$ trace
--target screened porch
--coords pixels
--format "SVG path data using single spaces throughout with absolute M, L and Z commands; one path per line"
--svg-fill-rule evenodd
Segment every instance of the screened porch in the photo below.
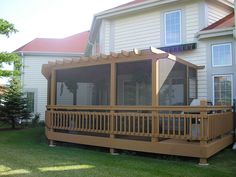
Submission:
M 88 58 L 70 59 L 50 63 L 43 65 L 42 70 L 43 75 L 48 79 L 48 104 L 46 114 L 46 134 L 51 143 L 55 141 L 69 142 L 110 148 L 112 153 L 117 149 L 123 149 L 156 153 L 196 157 L 200 158 L 200 163 L 205 163 L 208 158 L 220 150 L 232 143 L 232 136 L 230 133 L 233 128 L 233 115 L 231 106 L 208 106 L 206 100 L 201 100 L 199 106 L 190 106 L 192 102 L 198 98 L 197 85 L 197 71 L 202 68 L 172 55 L 151 47 L 150 49 L 140 51 L 136 49 L 132 51 L 123 51 L 106 55 L 102 54 Z

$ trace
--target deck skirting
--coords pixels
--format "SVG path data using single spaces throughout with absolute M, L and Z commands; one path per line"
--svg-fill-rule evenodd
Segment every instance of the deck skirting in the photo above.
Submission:
M 152 153 L 165 154 L 171 155 L 184 156 L 200 158 L 208 158 L 233 143 L 233 139 L 232 135 L 226 135 L 220 138 L 206 144 L 202 144 L 199 142 L 194 141 L 189 142 L 185 140 L 177 140 L 169 139 L 155 142 L 147 141 L 125 139 L 94 136 L 74 134 L 64 133 L 59 132 L 51 131 L 46 128 L 46 135 L 49 140 L 64 142 L 80 144 L 87 145 L 103 147 L 116 149 L 136 151 Z

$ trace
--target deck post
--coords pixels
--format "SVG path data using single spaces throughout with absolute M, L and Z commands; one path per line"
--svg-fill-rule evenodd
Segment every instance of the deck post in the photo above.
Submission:
M 112 62 L 114 63 L 111 63 L 110 74 L 110 106 L 113 107 L 116 105 L 116 63 Z M 114 115 L 115 111 L 113 110 L 110 111 L 111 114 L 110 119 L 111 119 L 110 122 L 110 138 L 113 139 L 115 138 L 114 129 Z M 115 149 L 111 147 L 110 149 L 110 153 L 113 154 L 115 154 Z
M 151 141 L 153 142 L 157 142 L 159 141 L 158 137 L 159 133 L 159 126 L 158 111 L 154 109 L 159 105 L 159 94 L 158 96 L 159 88 L 159 60 L 157 59 L 153 59 L 152 62 L 152 108 L 153 106 L 152 115 L 152 136 Z
M 207 120 L 204 119 L 205 116 L 207 116 L 207 110 L 205 110 L 205 107 L 200 113 L 201 117 L 200 128 L 200 144 L 207 144 L 207 135 L 203 133 L 206 133 L 207 132 L 206 127 L 208 130 L 209 126 L 208 128 L 209 125 L 207 125 Z M 200 102 L 200 106 L 208 107 L 207 106 L 207 100 L 205 99 L 201 99 Z
M 50 105 L 54 106 L 55 104 L 56 96 L 55 98 L 56 93 L 55 95 L 56 91 L 56 72 L 54 69 L 51 71 L 51 75 L 50 90 Z M 49 131 L 54 131 L 52 127 L 53 126 L 52 124 L 52 120 L 51 115 L 53 115 L 49 113 L 45 116 L 48 116 L 45 118 L 50 120 L 48 120 L 49 124 Z M 55 145 L 54 141 L 50 139 L 49 141 L 49 145 L 50 147 L 54 147 Z M 51 107 L 50 112 L 53 113 L 53 109 Z
M 209 165 L 207 161 L 207 158 L 200 158 L 199 161 L 199 165 L 201 166 L 205 166 Z
M 51 91 L 50 97 L 51 95 L 50 102 L 52 106 L 56 104 L 55 103 L 56 95 L 55 97 L 56 93 L 55 94 L 56 90 L 56 72 L 53 68 L 51 75 L 51 84 L 50 82 L 51 86 L 51 90 L 50 93 Z

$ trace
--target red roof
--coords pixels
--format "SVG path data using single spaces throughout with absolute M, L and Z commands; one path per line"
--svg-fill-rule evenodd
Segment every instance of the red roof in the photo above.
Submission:
M 17 52 L 39 52 L 62 53 L 84 53 L 88 40 L 89 35 L 89 31 L 84 31 L 86 32 L 79 33 L 62 39 L 42 38 L 37 38 L 28 43 L 21 47 L 14 51 Z
M 205 28 L 200 31 L 202 31 L 214 29 L 218 29 L 225 28 L 233 27 L 235 26 L 234 17 L 234 12 L 232 12 L 232 13 L 219 20 Z

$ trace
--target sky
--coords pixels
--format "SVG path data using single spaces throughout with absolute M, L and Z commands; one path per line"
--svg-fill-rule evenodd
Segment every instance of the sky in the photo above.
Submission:
M 62 38 L 81 32 L 89 30 L 91 26 L 94 14 L 98 13 L 104 10 L 106 10 L 127 2 L 132 0 L 0 0 L 0 17 L 14 24 L 16 29 L 20 32 L 13 34 L 8 38 L 4 36 L 0 36 L 0 52 L 6 51 L 11 52 L 34 39 L 35 38 Z

